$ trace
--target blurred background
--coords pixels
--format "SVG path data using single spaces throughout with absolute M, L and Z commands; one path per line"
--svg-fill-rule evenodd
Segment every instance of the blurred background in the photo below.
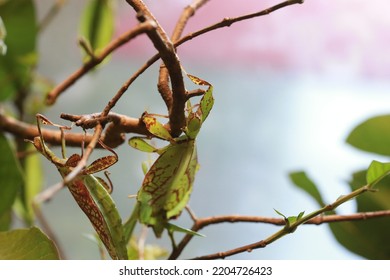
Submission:
M 277 217 L 274 208 L 289 217 L 303 211 L 308 213 L 318 208 L 317 204 L 303 192 L 295 188 L 288 178 L 288 172 L 305 169 L 318 185 L 325 200 L 331 202 L 350 190 L 347 182 L 354 171 L 367 168 L 371 160 L 381 158 L 355 150 L 344 143 L 345 139 L 354 126 L 372 116 L 389 112 L 390 84 L 387 77 L 390 72 L 389 36 L 390 20 L 387 14 L 387 1 L 340 0 L 336 2 L 307 0 L 303 5 L 290 6 L 267 16 L 237 23 L 228 28 L 221 29 L 192 40 L 179 47 L 178 52 L 181 62 L 187 71 L 212 83 L 214 87 L 215 105 L 198 138 L 198 151 L 201 168 L 197 175 L 189 206 L 200 217 L 231 214 L 268 216 Z M 156 52 L 146 36 L 141 36 L 114 53 L 111 61 L 85 77 L 64 93 L 54 106 L 43 112 L 54 122 L 60 122 L 59 112 L 79 114 L 101 111 L 127 78 Z M 53 80 L 56 85 L 81 65 L 81 52 L 77 44 L 79 20 L 86 1 L 69 0 L 51 24 L 41 35 L 39 42 L 40 61 L 38 71 Z M 326 225 L 319 226 L 305 225 L 292 234 L 263 249 L 235 256 L 231 259 L 360 259 L 339 245 Z M 75 204 L 68 192 L 64 191 L 43 207 L 70 259 L 94 259 L 99 257 L 96 245 L 86 239 L 82 233 L 92 233 L 92 228 Z M 276 226 L 240 223 L 209 226 L 202 231 L 207 237 L 193 239 L 180 258 L 185 258 L 223 251 L 258 241 L 279 230 Z M 115 187 L 113 196 L 124 219 L 130 214 L 135 201 L 127 196 L 136 193 L 143 179 L 141 162 L 148 157 L 125 144 L 117 149 L 121 160 L 109 170 Z M 143 111 L 165 114 L 166 109 L 156 89 L 158 70 L 157 62 L 136 81 L 113 111 L 135 117 L 140 116 Z M 199 10 L 189 23 L 184 33 L 195 31 L 228 17 L 234 17 L 264 9 L 279 2 L 254 0 L 238 1 L 213 0 Z M 169 35 L 182 10 L 191 1 L 177 0 L 145 1 Z M 124 1 L 117 1 L 116 36 L 136 25 L 135 13 Z M 43 161 L 50 176 L 44 186 L 49 186 L 60 179 L 54 167 L 48 161 Z M 52 0 L 36 0 L 38 17 L 42 18 L 51 6 Z M 148 242 L 170 248 L 169 239 L 155 240 L 150 230 Z M 340 207 L 339 213 L 353 213 L 355 209 L 354 201 Z M 184 212 L 177 224 L 190 227 L 191 221 Z

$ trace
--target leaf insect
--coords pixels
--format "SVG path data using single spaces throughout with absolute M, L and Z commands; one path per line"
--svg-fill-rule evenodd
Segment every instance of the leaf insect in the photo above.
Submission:
M 122 221 L 115 204 L 110 195 L 112 188 L 101 178 L 97 177 L 92 174 L 106 169 L 117 162 L 118 158 L 117 154 L 110 148 L 100 141 L 100 145 L 113 154 L 97 159 L 84 169 L 70 182 L 66 184 L 68 188 L 78 205 L 89 219 L 96 232 L 107 250 L 112 259 L 128 259 L 126 245 L 123 232 Z M 78 154 L 73 154 L 67 159 L 65 155 L 65 140 L 63 131 L 71 128 L 55 124 L 42 115 L 38 114 L 36 116 L 39 134 L 32 142 L 36 149 L 56 166 L 63 179 L 76 167 L 82 156 Z M 57 157 L 48 147 L 45 143 L 41 130 L 41 123 L 43 124 L 55 126 L 60 128 L 62 136 L 62 158 Z
M 157 152 L 159 156 L 147 172 L 145 176 L 141 187 L 137 194 L 137 203 L 135 213 L 125 225 L 125 232 L 131 232 L 133 229 L 126 229 L 126 226 L 134 227 L 134 219 L 138 218 L 139 222 L 152 227 L 157 238 L 161 236 L 163 231 L 167 228 L 170 235 L 172 231 L 182 231 L 188 233 L 197 234 L 193 232 L 169 223 L 169 220 L 173 219 L 179 216 L 187 204 L 191 194 L 196 173 L 199 167 L 195 140 L 203 123 L 207 117 L 213 105 L 214 101 L 212 93 L 213 89 L 211 84 L 197 77 L 187 74 L 190 79 L 197 85 L 204 85 L 208 86 L 201 99 L 199 106 L 192 106 L 188 100 L 187 105 L 188 113 L 186 117 L 186 125 L 183 129 L 184 134 L 176 138 L 172 137 L 167 129 L 153 115 L 146 113 L 143 114 L 142 119 L 148 131 L 156 137 L 169 141 L 169 145 L 159 149 L 152 146 L 142 138 L 138 137 L 134 137 L 129 140 L 129 145 L 139 150 L 147 152 Z M 194 112 L 193 108 L 197 108 Z

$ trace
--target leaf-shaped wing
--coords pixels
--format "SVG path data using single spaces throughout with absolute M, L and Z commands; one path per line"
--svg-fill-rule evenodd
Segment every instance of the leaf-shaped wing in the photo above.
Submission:
M 196 146 L 194 146 L 194 150 L 192 156 L 189 166 L 185 173 L 180 180 L 178 184 L 175 188 L 177 190 L 176 197 L 171 197 L 171 199 L 167 205 L 167 218 L 169 219 L 174 218 L 181 214 L 182 210 L 184 209 L 188 202 L 191 195 L 196 172 L 198 171 L 199 167 L 197 155 Z
M 110 255 L 114 259 L 127 259 L 127 254 L 123 231 L 121 218 L 114 202 L 105 187 L 92 175 L 85 175 L 78 178 L 68 185 L 69 190 L 80 207 L 89 219 L 95 229 Z
M 150 168 L 144 179 L 142 186 L 137 195 L 137 199 L 140 204 L 140 221 L 145 224 L 153 226 L 156 236 L 160 236 L 169 218 L 178 215 L 187 202 L 192 185 L 196 168 L 191 167 L 197 156 L 193 157 L 195 144 L 193 140 L 186 140 L 169 146 L 159 157 Z M 188 171 L 191 170 L 192 175 L 190 177 Z

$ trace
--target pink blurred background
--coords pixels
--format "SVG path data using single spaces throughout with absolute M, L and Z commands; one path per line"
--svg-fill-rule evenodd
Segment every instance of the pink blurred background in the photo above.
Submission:
M 246 67 L 267 67 L 280 71 L 308 72 L 322 74 L 356 75 L 368 78 L 382 79 L 386 78 L 390 69 L 390 55 L 388 51 L 390 44 L 389 32 L 390 22 L 388 15 L 387 1 L 381 0 L 373 2 L 361 0 L 345 0 L 334 3 L 323 0 L 307 0 L 301 5 L 293 5 L 277 11 L 270 15 L 236 23 L 230 27 L 220 29 L 186 43 L 179 48 L 179 52 L 184 58 L 196 60 L 200 57 L 205 57 L 208 63 L 240 64 Z M 234 17 L 262 10 L 279 2 L 276 1 L 260 1 L 256 0 L 236 1 L 215 0 L 208 3 L 198 11 L 190 21 L 184 33 L 192 32 L 217 22 L 226 17 Z M 168 33 L 171 31 L 181 10 L 190 1 L 147 1 L 155 15 Z M 142 39 L 121 49 L 128 54 L 133 53 L 151 52 L 152 47 L 145 44 Z M 130 8 L 120 10 L 122 15 L 118 27 L 118 34 L 135 24 L 134 18 L 129 16 Z

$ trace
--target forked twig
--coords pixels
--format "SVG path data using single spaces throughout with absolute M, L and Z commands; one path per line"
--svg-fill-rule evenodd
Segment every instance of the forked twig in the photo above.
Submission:
M 261 11 L 234 18 L 226 18 L 219 22 L 195 32 L 189 34 L 177 40 L 174 40 L 173 46 L 176 48 L 182 44 L 199 36 L 217 29 L 228 27 L 235 23 L 245 20 L 270 14 L 271 13 L 284 7 L 296 4 L 302 4 L 303 0 L 288 0 L 268 8 Z M 102 112 L 102 116 L 107 116 L 108 114 L 135 80 L 147 69 L 157 61 L 162 56 L 158 53 L 152 57 L 142 66 L 125 82 L 111 99 Z M 50 95 L 53 96 L 57 96 L 86 73 L 81 68 L 55 88 Z M 189 17 L 189 15 L 208 1 L 194 1 L 182 15 L 183 20 L 179 21 L 178 25 L 181 24 L 183 28 Z M 182 32 L 179 27 L 177 33 L 178 34 Z M 79 75 L 75 73 L 79 71 Z M 53 97 L 54 101 L 57 97 Z M 178 38 L 178 35 L 174 36 Z
M 171 41 L 174 42 L 178 40 L 182 35 L 184 29 L 188 21 L 195 13 L 199 8 L 210 0 L 195 0 L 192 4 L 187 6 L 183 11 L 175 27 L 171 37 Z M 169 86 L 169 72 L 167 68 L 163 62 L 160 67 L 158 82 L 158 89 L 169 111 L 171 107 L 172 109 L 173 104 L 173 100 L 172 93 Z
M 83 115 L 77 121 L 83 126 L 89 125 L 95 128 L 94 134 L 86 139 L 88 145 L 81 159 L 76 166 L 55 188 L 41 194 L 38 200 L 46 200 L 65 185 L 72 182 L 82 170 L 86 167 L 87 161 L 102 136 L 104 125 L 110 123 L 107 127 L 105 141 L 111 135 L 112 142 L 123 143 L 122 133 L 136 132 L 147 135 L 147 131 L 138 119 L 131 119 L 125 116 L 109 113 L 134 80 L 156 61 L 161 58 L 164 64 L 160 69 L 159 90 L 168 107 L 171 132 L 173 136 L 179 135 L 185 123 L 184 110 L 184 105 L 189 97 L 200 95 L 203 91 L 195 91 L 187 94 L 185 90 L 181 67 L 175 48 L 184 43 L 196 37 L 216 29 L 229 26 L 234 23 L 252 18 L 269 14 L 274 11 L 290 5 L 303 3 L 303 0 L 289 0 L 259 12 L 235 18 L 225 18 L 220 22 L 183 37 L 182 33 L 187 22 L 197 9 L 204 5 L 209 0 L 196 0 L 184 10 L 180 19 L 170 39 L 141 0 L 126 0 L 129 4 L 133 6 L 136 11 L 143 13 L 138 15 L 141 23 L 137 26 L 121 35 L 104 48 L 100 54 L 91 56 L 90 60 L 50 92 L 47 97 L 47 104 L 53 104 L 61 93 L 105 59 L 108 55 L 121 46 L 140 34 L 146 33 L 155 46 L 159 53 L 150 59 L 122 86 L 114 97 L 109 102 L 102 112 L 89 120 Z M 7 127 L 16 134 L 18 129 L 22 129 L 29 136 L 25 138 L 32 138 L 37 135 L 37 130 L 20 122 L 16 128 L 9 127 L 10 122 L 1 121 L 1 127 Z M 207 225 L 222 222 L 223 218 L 214 218 L 210 221 L 199 219 L 192 215 L 195 221 L 194 226 L 199 227 L 198 230 Z M 52 131 L 41 130 L 47 142 L 55 143 L 57 140 L 49 140 L 60 138 L 59 134 Z M 76 141 L 80 144 L 83 140 L 83 134 L 75 134 Z M 251 249 L 267 245 L 262 241 L 256 245 L 252 245 Z M 73 144 L 68 133 L 66 140 L 69 144 Z M 175 253 L 180 254 L 182 249 L 177 249 Z M 170 77 L 172 90 L 168 87 Z M 181 243 L 185 246 L 189 240 Z M 224 257 L 222 252 L 217 255 Z M 232 215 L 229 219 L 232 223 Z
M 100 63 L 115 50 L 131 40 L 137 36 L 144 33 L 149 30 L 153 29 L 156 27 L 153 21 L 147 21 L 140 24 L 134 28 L 124 33 L 114 40 L 102 50 L 100 54 L 96 55 L 92 58 L 80 68 L 73 73 L 66 79 L 49 92 L 46 98 L 46 104 L 50 105 L 54 104 L 57 99 L 59 95 L 67 89 L 79 79 Z
M 208 226 L 223 223 L 256 223 L 269 224 L 279 226 L 286 226 L 286 220 L 282 218 L 255 216 L 229 215 L 225 215 L 223 216 L 217 216 L 202 218 L 195 218 L 193 227 L 190 229 L 197 232 Z M 320 225 L 326 223 L 330 223 L 352 221 L 359 221 L 384 217 L 390 217 L 390 210 L 381 210 L 383 211 L 364 212 L 345 215 L 320 215 L 312 218 L 305 223 L 305 225 Z M 259 247 L 264 247 L 268 245 L 263 239 L 261 241 L 227 251 L 200 257 L 197 259 L 205 259 L 222 258 L 247 251 L 251 251 L 259 245 L 262 245 Z M 193 237 L 192 235 L 186 235 L 171 254 L 169 259 L 177 259 L 183 250 Z
M 226 18 L 219 22 L 215 24 L 209 26 L 198 31 L 188 34 L 180 39 L 179 39 L 173 43 L 175 48 L 181 45 L 186 42 L 206 33 L 222 28 L 231 26 L 232 24 L 249 19 L 253 18 L 267 15 L 280 9 L 292 5 L 297 4 L 301 4 L 305 1 L 301 0 L 288 0 L 281 3 L 268 8 L 261 11 L 234 18 Z M 152 57 L 133 74 L 121 87 L 110 101 L 103 111 L 106 115 L 111 110 L 127 90 L 134 81 L 146 70 L 151 66 L 162 56 L 158 53 Z M 202 4 L 204 4 L 203 1 L 198 1 Z M 198 9 L 201 5 L 198 6 L 194 5 Z
M 264 222 L 285 226 L 281 229 L 267 238 L 254 243 L 223 252 L 216 253 L 194 258 L 195 259 L 214 259 L 223 258 L 244 252 L 249 252 L 255 249 L 263 248 L 286 235 L 295 231 L 299 225 L 309 223 L 313 218 L 312 224 L 318 224 L 326 222 L 337 222 L 351 220 L 359 220 L 386 216 L 390 216 L 390 211 L 383 211 L 363 213 L 354 214 L 350 216 L 348 215 L 341 216 L 335 215 L 330 218 L 320 217 L 324 212 L 332 211 L 342 204 L 368 191 L 376 191 L 372 188 L 373 184 L 369 184 L 355 190 L 348 194 L 340 197 L 334 202 L 304 216 L 298 218 L 293 222 L 288 222 L 284 219 L 284 224 L 280 224 L 280 219 L 272 220 L 265 218 Z M 234 216 L 226 216 L 222 219 L 208 218 L 205 220 L 199 219 L 195 220 L 194 225 L 190 230 L 197 231 L 208 225 L 221 222 L 234 221 Z M 181 253 L 181 252 L 192 238 L 192 236 L 187 234 L 182 240 L 175 250 L 171 254 L 170 259 L 176 259 Z M 260 222 L 259 218 L 247 217 L 242 217 L 237 221 Z M 260 218 L 261 221 L 264 218 Z

